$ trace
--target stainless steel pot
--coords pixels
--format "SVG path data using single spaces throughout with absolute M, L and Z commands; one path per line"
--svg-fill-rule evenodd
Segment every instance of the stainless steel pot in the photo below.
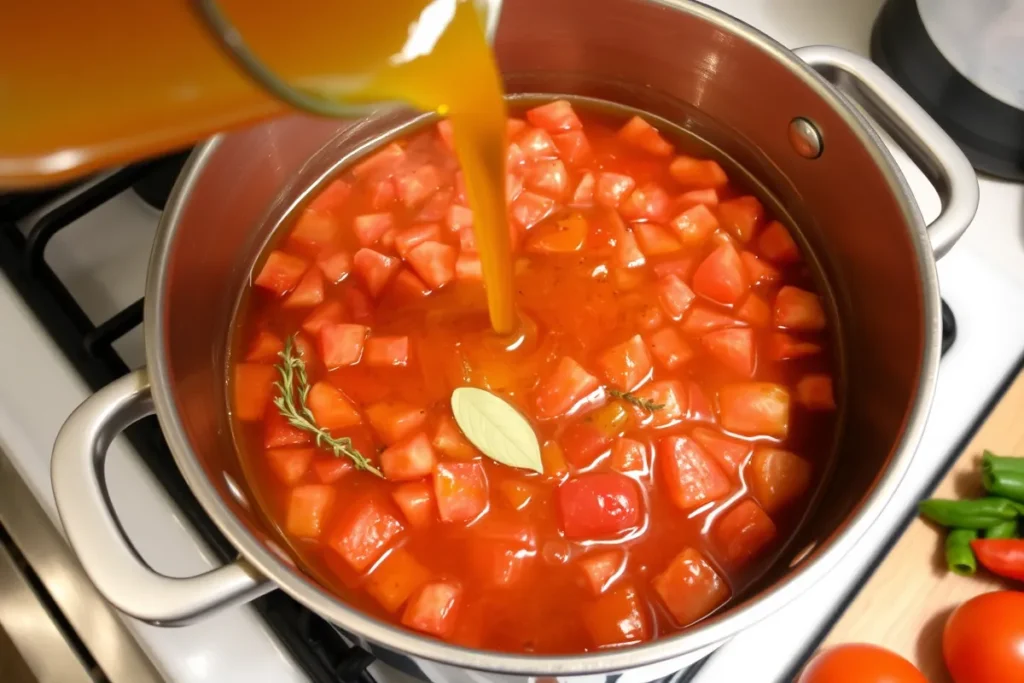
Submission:
M 122 378 L 91 397 L 69 417 L 55 444 L 52 471 L 55 495 L 68 538 L 100 591 L 122 611 L 149 622 L 173 625 L 279 588 L 346 631 L 385 660 L 434 680 L 478 680 L 527 675 L 603 679 L 606 674 L 628 672 L 625 680 L 644 681 L 676 670 L 798 595 L 837 563 L 886 504 L 914 454 L 933 394 L 940 352 L 940 304 L 934 260 L 951 247 L 975 214 L 978 182 L 964 156 L 909 98 L 868 61 L 841 50 L 816 47 L 791 52 L 748 26 L 697 3 L 663 0 L 518 0 L 504 8 L 495 45 L 511 92 L 567 92 L 629 104 L 674 122 L 717 146 L 729 162 L 752 172 L 772 192 L 823 269 L 841 323 L 836 333 L 844 365 L 844 423 L 835 468 L 818 505 L 783 558 L 742 600 L 684 633 L 640 646 L 579 656 L 542 657 L 501 654 L 454 647 L 378 621 L 334 598 L 298 569 L 252 504 L 238 465 L 227 419 L 225 381 L 228 328 L 242 287 L 271 227 L 334 165 L 374 144 L 413 117 L 393 112 L 349 122 L 293 117 L 215 138 L 195 151 L 162 218 L 150 267 L 144 316 L 148 367 Z M 201 576 L 179 580 L 158 575 L 138 561 L 121 534 L 103 487 L 103 461 L 109 441 L 128 424 L 154 409 L 182 474 L 209 515 L 240 552 L 238 561 Z M 855 106 L 829 82 L 844 82 L 878 122 L 932 179 L 944 204 L 940 216 L 927 229 L 885 146 Z

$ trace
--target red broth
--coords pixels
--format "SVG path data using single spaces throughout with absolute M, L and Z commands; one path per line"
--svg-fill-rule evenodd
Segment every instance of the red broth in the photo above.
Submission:
M 520 329 L 507 339 L 491 333 L 463 184 L 444 123 L 388 145 L 352 166 L 315 195 L 262 258 L 240 312 L 231 390 L 241 460 L 263 509 L 311 573 L 343 599 L 384 620 L 461 645 L 523 653 L 577 653 L 649 640 L 679 631 L 725 606 L 749 584 L 789 539 L 828 463 L 836 417 L 827 318 L 799 249 L 785 226 L 768 216 L 760 201 L 731 182 L 717 162 L 683 154 L 643 118 L 624 120 L 558 102 L 536 107 L 509 121 L 507 194 Z M 508 401 L 528 419 L 542 445 L 544 474 L 508 467 L 479 454 L 452 420 L 451 393 L 460 386 L 481 387 Z M 310 433 L 288 425 L 275 405 L 278 355 L 289 337 L 304 360 L 311 416 L 385 472 L 383 479 L 316 445 Z

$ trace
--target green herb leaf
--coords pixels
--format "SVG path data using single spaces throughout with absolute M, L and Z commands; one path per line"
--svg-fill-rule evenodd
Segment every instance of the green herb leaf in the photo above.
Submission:
M 661 410 L 665 408 L 665 404 L 654 403 L 652 400 L 639 397 L 630 392 L 624 392 L 613 389 L 609 389 L 609 394 L 614 397 L 624 400 L 634 405 L 650 412 Z
M 278 354 L 282 360 L 275 366 L 282 379 L 275 383 L 279 395 L 274 398 L 274 405 L 291 426 L 312 433 L 315 437 L 316 445 L 332 452 L 335 457 L 348 457 L 357 469 L 370 472 L 380 477 L 384 476 L 374 465 L 353 446 L 351 439 L 347 437 L 337 438 L 333 437 L 328 430 L 316 425 L 314 417 L 306 402 L 310 388 L 304 362 L 294 351 L 295 335 L 286 339 L 284 349 Z
M 452 392 L 451 403 L 455 421 L 471 443 L 492 460 L 511 467 L 527 469 L 543 474 L 540 446 L 536 435 L 526 418 L 507 402 L 485 390 L 469 387 L 461 387 Z

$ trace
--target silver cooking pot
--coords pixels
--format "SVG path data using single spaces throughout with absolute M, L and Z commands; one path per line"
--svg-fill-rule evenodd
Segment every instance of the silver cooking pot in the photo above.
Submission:
M 625 680 L 644 681 L 676 671 L 741 630 L 777 610 L 833 568 L 874 520 L 899 483 L 916 449 L 934 391 L 940 353 L 940 304 L 935 265 L 968 225 L 977 207 L 978 183 L 967 161 L 940 129 L 878 69 L 862 58 L 838 49 L 813 47 L 791 52 L 743 23 L 699 4 L 675 0 L 517 0 L 505 6 L 495 44 L 509 92 L 571 93 L 630 105 L 664 118 L 716 147 L 729 168 L 748 171 L 768 190 L 819 267 L 829 291 L 842 370 L 842 421 L 833 468 L 814 509 L 772 569 L 729 607 L 682 633 L 635 647 L 571 656 L 524 656 L 460 648 L 379 621 L 337 599 L 301 570 L 255 505 L 238 465 L 227 412 L 226 367 L 231 320 L 256 258 L 274 225 L 333 169 L 415 119 L 396 111 L 347 122 L 294 116 L 214 138 L 195 150 L 163 215 L 150 265 L 145 307 L 147 368 L 128 375 L 93 395 L 68 418 L 55 443 L 52 470 L 55 497 L 68 539 L 97 588 L 120 610 L 150 623 L 178 624 L 279 589 L 333 623 L 387 662 L 435 681 L 585 676 L 589 681 L 627 672 Z M 240 552 L 237 561 L 200 576 L 180 579 L 158 575 L 139 560 L 120 531 L 102 481 L 107 445 L 127 424 L 155 411 L 182 475 L 209 516 Z M 943 201 L 941 215 L 927 228 L 889 152 L 855 105 L 833 85 L 840 83 L 929 176 Z

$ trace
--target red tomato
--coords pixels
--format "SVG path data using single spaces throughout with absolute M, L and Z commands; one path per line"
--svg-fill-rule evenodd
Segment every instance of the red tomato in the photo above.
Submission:
M 767 344 L 768 356 L 773 360 L 782 360 L 799 358 L 820 353 L 822 349 L 819 344 L 803 341 L 791 335 L 781 332 L 775 332 L 770 335 Z
M 689 247 L 699 247 L 717 230 L 719 225 L 718 221 L 705 205 L 699 204 L 687 209 L 675 217 L 670 224 L 678 234 L 684 246 Z
M 426 422 L 427 412 L 424 408 L 402 401 L 384 401 L 368 406 L 365 411 L 368 420 L 373 429 L 386 444 L 392 444 L 415 432 Z
M 703 446 L 706 451 L 711 454 L 726 473 L 733 477 L 737 475 L 739 469 L 746 460 L 751 451 L 751 445 L 746 442 L 733 439 L 711 429 L 700 427 L 693 430 L 692 435 L 695 440 Z
M 376 298 L 401 267 L 400 259 L 390 257 L 368 248 L 362 248 L 357 251 L 353 258 L 354 270 L 360 275 L 371 295 Z
M 595 192 L 595 198 L 598 204 L 611 208 L 617 208 L 622 201 L 632 192 L 636 185 L 635 179 L 625 174 L 606 172 L 602 172 L 597 176 Z
M 788 265 L 800 262 L 800 254 L 799 249 L 789 232 L 779 221 L 772 221 L 765 228 L 757 239 L 757 249 L 762 256 L 774 263 L 781 265 Z
M 440 637 L 447 637 L 453 629 L 462 593 L 461 585 L 453 581 L 438 581 L 426 585 L 410 600 L 402 617 L 402 623 L 407 626 Z
M 341 282 L 350 274 L 353 264 L 352 254 L 346 251 L 339 251 L 331 253 L 327 253 L 318 258 L 317 264 L 329 284 L 337 284 Z
M 797 381 L 796 389 L 796 401 L 810 410 L 821 411 L 835 410 L 836 406 L 833 390 L 832 379 L 828 374 L 808 374 Z
M 334 486 L 319 484 L 309 484 L 294 488 L 290 495 L 286 516 L 285 529 L 288 533 L 301 538 L 318 538 L 321 534 L 325 519 L 332 506 L 335 494 Z
M 789 451 L 760 445 L 754 451 L 747 478 L 753 496 L 765 511 L 771 514 L 779 511 L 802 496 L 810 486 L 812 471 L 811 463 Z
M 642 339 L 638 334 L 628 340 L 605 351 L 598 357 L 598 362 L 607 380 L 613 387 L 626 392 L 631 391 L 648 379 L 652 371 L 652 362 L 646 346 Z
M 387 479 L 394 481 L 404 481 L 420 479 L 428 475 L 433 471 L 436 461 L 436 456 L 430 441 L 424 432 L 420 432 L 413 436 L 405 439 L 385 449 L 380 456 L 381 469 Z
M 592 152 L 590 144 L 585 134 L 581 131 L 571 131 L 569 132 L 553 135 L 553 140 L 563 161 L 570 165 L 575 166 L 587 163 L 590 160 Z
M 269 468 L 282 483 L 289 485 L 294 485 L 301 479 L 308 469 L 316 450 L 312 448 L 301 448 L 290 447 L 286 448 L 272 448 L 265 452 Z
M 326 381 L 321 381 L 314 384 L 309 392 L 307 403 L 318 425 L 327 429 L 343 429 L 360 424 L 362 420 L 361 416 L 354 406 L 342 392 Z
M 289 236 L 290 241 L 309 247 L 316 247 L 323 246 L 331 242 L 341 227 L 340 223 L 331 213 L 314 210 L 310 208 L 301 214 Z
M 406 259 L 417 275 L 433 289 L 438 289 L 455 278 L 455 264 L 458 252 L 453 246 L 438 242 L 428 241 L 415 246 L 408 252 Z
M 943 653 L 947 667 L 955 683 L 1006 683 L 1024 676 L 1024 592 L 997 591 L 972 598 L 958 607 L 948 618 L 943 633 Z
M 532 129 L 527 131 L 518 139 L 518 145 L 522 150 L 525 157 L 532 160 L 544 158 L 554 158 L 557 154 L 557 149 L 551 137 L 546 131 L 539 129 Z
M 468 522 L 480 515 L 488 506 L 488 482 L 481 464 L 477 461 L 472 462 L 438 463 L 433 475 L 436 500 L 440 517 L 444 522 Z
M 670 208 L 670 199 L 666 191 L 658 183 L 649 182 L 638 187 L 619 205 L 619 211 L 623 218 L 630 221 L 644 220 L 661 221 L 667 219 Z
M 394 226 L 394 221 L 391 213 L 375 213 L 356 216 L 353 221 L 353 230 L 361 246 L 366 247 L 371 247 L 390 229 Z
M 568 188 L 569 177 L 563 162 L 557 159 L 536 161 L 526 175 L 526 185 L 531 189 L 557 199 L 562 198 Z
M 589 466 L 600 456 L 605 454 L 612 443 L 612 438 L 590 423 L 584 422 L 572 425 L 565 430 L 560 439 L 563 451 L 567 460 L 576 468 L 584 468 Z
M 514 221 L 524 230 L 528 230 L 549 215 L 555 209 L 555 200 L 551 198 L 531 192 L 524 191 L 513 200 L 510 207 L 510 213 Z
M 665 570 L 653 579 L 652 584 L 678 625 L 686 626 L 708 615 L 730 598 L 731 592 L 727 584 L 698 551 L 692 548 L 686 548 L 676 556 Z
M 394 180 L 397 195 L 401 202 L 408 208 L 413 208 L 424 202 L 440 188 L 442 181 L 439 171 L 432 165 L 426 164 L 419 167 L 411 173 L 397 175 Z
M 720 203 L 718 207 L 718 215 L 721 225 L 733 236 L 744 245 L 752 239 L 764 215 L 764 208 L 757 199 L 751 196 L 744 196 Z
M 602 551 L 592 552 L 584 556 L 578 563 L 582 570 L 585 583 L 594 595 L 601 595 L 623 571 L 626 557 L 624 552 L 620 550 Z
M 928 683 L 922 673 L 911 663 L 897 654 L 875 645 L 867 644 L 845 644 L 832 647 L 815 655 L 803 671 L 797 683 Z
M 633 233 L 636 237 L 643 254 L 648 257 L 652 257 L 677 252 L 682 248 L 681 242 L 667 228 L 651 223 L 638 223 L 633 226 Z
M 744 325 L 741 321 L 700 304 L 692 307 L 682 323 L 682 330 L 686 333 L 692 335 L 700 335 L 713 330 L 730 327 L 740 327 Z
M 739 434 L 751 436 L 764 435 L 784 438 L 789 434 L 790 396 L 788 390 L 781 385 L 765 382 L 750 382 L 743 384 L 733 384 L 722 387 L 719 391 L 719 413 L 722 426 L 728 430 Z
M 262 418 L 271 400 L 274 390 L 274 384 L 279 378 L 278 372 L 274 366 L 261 363 L 238 363 L 234 369 L 233 394 L 234 392 L 233 413 L 236 418 L 243 421 L 255 421 Z
M 275 249 L 269 254 L 259 274 L 254 281 L 254 285 L 271 291 L 282 296 L 296 286 L 308 267 L 307 262 L 300 258 Z
M 750 324 L 755 327 L 767 327 L 771 324 L 772 314 L 771 308 L 767 302 L 755 293 L 750 293 L 743 302 L 736 310 L 736 314 L 739 319 Z
M 679 321 L 689 308 L 695 297 L 694 292 L 677 275 L 669 274 L 662 277 L 658 282 L 657 286 L 660 303 L 667 315 L 673 320 Z
M 368 593 L 376 599 L 389 612 L 396 612 L 413 593 L 431 578 L 431 572 L 418 561 L 413 555 L 403 548 L 396 548 L 386 556 L 367 579 L 364 585 Z
M 352 186 L 344 180 L 336 179 L 331 182 L 328 186 L 317 195 L 309 205 L 308 209 L 315 212 L 327 214 L 333 213 L 344 207 L 351 194 Z
M 321 358 L 325 366 L 329 370 L 358 363 L 362 356 L 366 337 L 369 331 L 367 326 L 342 323 L 338 324 L 325 324 L 320 329 L 320 342 Z
M 390 506 L 372 497 L 368 497 L 356 502 L 347 502 L 342 520 L 331 533 L 328 539 L 328 544 L 347 561 L 354 570 L 361 572 L 371 566 L 385 551 L 392 541 L 404 531 L 404 526 L 390 511 Z
M 292 426 L 280 412 L 276 409 L 267 412 L 264 422 L 264 446 L 269 449 L 278 447 L 308 444 L 312 437 L 310 432 Z
M 310 313 L 302 323 L 302 329 L 311 335 L 318 335 L 321 329 L 326 325 L 332 323 L 341 323 L 344 316 L 344 308 L 340 302 L 332 299 L 325 302 Z
M 722 559 L 731 565 L 742 565 L 762 552 L 776 538 L 776 528 L 773 522 L 755 502 L 747 499 L 730 508 L 718 522 L 714 530 L 714 536 Z
M 440 241 L 442 236 L 440 224 L 434 223 L 429 223 L 427 224 L 416 224 L 402 230 L 397 231 L 394 239 L 395 247 L 399 254 L 404 258 L 412 248 L 424 242 L 431 241 Z M 457 208 L 453 205 L 452 209 Z
M 673 146 L 660 135 L 656 128 L 639 116 L 633 116 L 617 133 L 619 138 L 653 155 L 663 157 L 671 156 L 674 150 Z
M 555 418 L 566 414 L 578 403 L 597 390 L 600 386 L 598 379 L 589 373 L 573 359 L 569 357 L 563 357 L 549 375 L 539 383 L 536 394 L 536 402 L 538 418 Z
M 712 252 L 698 267 L 693 276 L 693 291 L 697 294 L 718 303 L 729 305 L 734 304 L 740 300 L 749 288 L 749 283 L 737 251 L 731 244 L 724 244 Z
M 323 302 L 324 298 L 324 281 L 322 273 L 319 268 L 311 268 L 304 275 L 294 290 L 282 303 L 282 308 L 296 309 L 301 308 L 311 308 Z
M 433 488 L 426 481 L 417 481 L 399 485 L 392 492 L 392 498 L 412 527 L 420 528 L 431 525 L 438 517 Z
M 365 341 L 363 359 L 368 366 L 375 367 L 407 367 L 409 360 L 409 338 L 405 336 L 371 337 Z
M 819 298 L 816 294 L 793 286 L 784 286 L 779 291 L 775 299 L 774 322 L 776 326 L 792 330 L 811 331 L 818 331 L 825 328 L 827 320 Z
M 748 252 L 741 252 L 740 258 L 746 270 L 750 282 L 755 285 L 767 283 L 776 282 L 781 276 L 778 270 L 752 253 Z
M 694 353 L 692 349 L 674 327 L 666 327 L 650 335 L 649 340 L 649 345 L 654 358 L 668 370 L 673 370 L 685 364 L 693 357 Z
M 585 626 L 594 644 L 598 646 L 622 645 L 641 642 L 650 638 L 649 614 L 634 586 L 628 584 L 604 594 L 595 601 L 582 607 L 582 615 Z
M 755 367 L 755 348 L 753 331 L 748 328 L 727 328 L 706 333 L 701 339 L 702 346 L 715 358 L 727 368 L 744 377 L 749 377 L 753 375 Z
M 647 472 L 647 465 L 646 448 L 644 444 L 636 440 L 625 438 L 620 438 L 613 445 L 609 462 L 611 469 L 623 474 L 642 474 Z
M 657 445 L 657 461 L 661 466 L 662 478 L 673 504 L 685 511 L 692 510 L 709 502 L 723 498 L 731 491 L 732 486 L 728 478 L 717 464 L 695 441 L 685 436 L 670 436 L 660 440 Z
M 570 480 L 558 487 L 558 500 L 564 534 L 568 539 L 591 539 L 611 536 L 639 525 L 642 515 L 640 496 L 636 483 L 628 477 L 615 473 L 587 473 Z
M 712 160 L 702 160 L 683 155 L 675 158 L 669 166 L 669 172 L 676 181 L 686 189 L 694 190 L 701 189 L 718 189 L 728 184 L 728 178 L 719 164 Z
M 444 415 L 438 423 L 432 443 L 434 447 L 448 457 L 458 460 L 469 460 L 475 457 L 479 453 L 476 449 L 466 438 L 451 416 Z

